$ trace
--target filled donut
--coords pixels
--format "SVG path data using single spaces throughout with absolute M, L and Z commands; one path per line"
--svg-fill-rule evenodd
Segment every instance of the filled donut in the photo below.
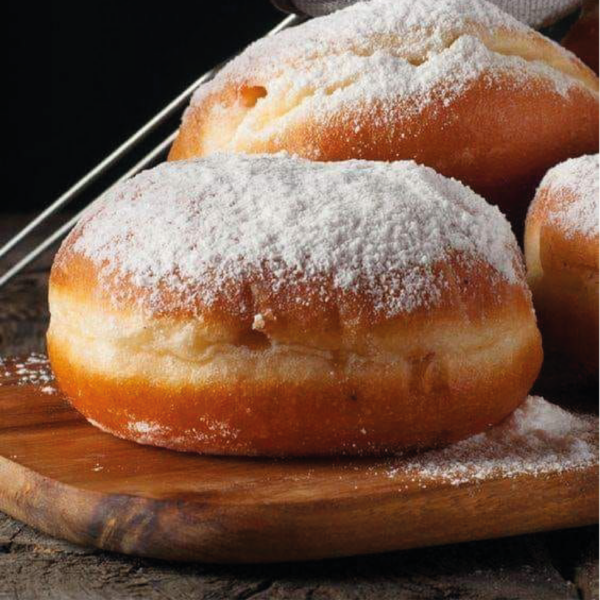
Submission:
M 132 441 L 212 454 L 287 456 L 390 453 L 406 448 L 445 444 L 483 430 L 507 417 L 526 397 L 541 364 L 541 346 L 521 255 L 509 225 L 499 210 L 456 181 L 411 162 L 389 163 L 360 161 L 320 163 L 282 155 L 231 155 L 165 164 L 118 185 L 88 211 L 60 248 L 51 271 L 49 353 L 58 384 L 75 407 L 100 428 Z
M 273 153 L 283 150 L 316 161 L 360 159 L 389 161 L 411 159 L 467 184 L 521 225 L 534 190 L 549 167 L 570 157 L 598 151 L 598 80 L 593 72 L 568 51 L 484 0 L 374 0 L 353 6 L 254 43 L 195 93 L 169 156 L 173 160 L 209 155 L 216 152 Z
M 525 249 L 529 281 L 540 322 L 545 349 L 562 358 L 565 365 L 576 368 L 580 375 L 593 374 L 598 372 L 598 309 L 599 230 L 598 226 L 599 166 L 598 155 L 588 155 L 566 161 L 550 170 L 543 180 L 528 213 L 525 234 Z

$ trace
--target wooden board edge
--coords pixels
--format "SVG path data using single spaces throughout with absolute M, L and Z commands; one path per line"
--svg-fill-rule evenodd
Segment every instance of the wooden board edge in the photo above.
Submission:
M 4 457 L 0 457 L 0 510 L 48 534 L 82 545 L 129 554 L 169 560 L 232 563 L 278 562 L 321 559 L 501 537 L 546 530 L 587 525 L 598 522 L 598 467 L 568 473 L 485 482 L 477 485 L 426 489 L 417 494 L 389 493 L 373 499 L 371 508 L 365 511 L 364 502 L 349 498 L 311 503 L 243 505 L 173 499 L 159 500 L 121 494 L 110 494 L 80 489 L 45 477 Z

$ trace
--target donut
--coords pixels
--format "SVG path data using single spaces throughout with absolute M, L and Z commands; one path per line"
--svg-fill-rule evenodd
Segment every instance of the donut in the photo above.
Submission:
M 138 442 L 209 454 L 276 456 L 375 455 L 448 443 L 483 430 L 503 419 L 525 399 L 541 365 L 541 345 L 521 254 L 509 225 L 500 212 L 463 185 L 412 162 L 391 163 L 361 161 L 318 163 L 288 155 L 228 155 L 167 163 L 117 186 L 89 211 L 61 246 L 50 273 L 49 357 L 60 388 L 84 417 L 108 432 Z
M 594 73 L 568 51 L 484 0 L 371 0 L 316 19 L 257 42 L 226 66 L 212 81 L 200 87 L 194 95 L 168 157 L 173 160 L 209 155 L 214 152 L 273 153 L 283 151 L 321 162 L 359 159 L 389 161 L 410 159 L 459 180 L 499 207 L 522 229 L 527 207 L 545 171 L 567 158 L 598 151 L 598 80 Z
M 597 74 L 599 71 L 599 7 L 598 0 L 588 0 L 582 10 L 582 14 L 569 31 L 562 42 L 563 46 L 567 48 L 577 56 Z
M 598 373 L 598 304 L 599 234 L 598 222 L 599 168 L 598 155 L 588 155 L 567 161 L 551 169 L 544 178 L 528 211 L 524 242 L 529 284 L 533 293 L 534 303 L 540 322 L 544 346 L 552 356 L 558 357 L 579 376 L 593 375 Z

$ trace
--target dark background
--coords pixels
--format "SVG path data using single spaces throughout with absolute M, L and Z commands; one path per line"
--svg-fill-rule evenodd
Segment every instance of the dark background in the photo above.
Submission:
M 273 27 L 283 16 L 266 0 L 209 0 L 192 2 L 179 0 L 157 3 L 135 1 L 99 0 L 78 1 L 65 0 L 45 3 L 12 2 L 7 5 L 9 29 L 8 78 L 7 144 L 10 154 L 8 173 L 10 194 L 2 208 L 23 211 L 46 205 L 100 160 L 201 74 Z
M 155 3 L 132 0 L 90 0 L 86 2 L 64 0 L 42 3 L 8 2 L 8 103 L 5 143 L 10 153 L 8 173 L 9 192 L 0 204 L 0 210 L 26 212 L 46 206 L 94 166 L 173 98 L 206 71 L 265 33 L 285 17 L 266 0 L 207 0 L 194 2 L 179 0 Z M 179 115 L 129 158 L 121 173 L 138 160 L 178 125 Z M 67 209 L 72 212 L 88 203 L 116 178 L 117 172 L 110 172 Z M 567 30 L 563 23 L 559 37 Z

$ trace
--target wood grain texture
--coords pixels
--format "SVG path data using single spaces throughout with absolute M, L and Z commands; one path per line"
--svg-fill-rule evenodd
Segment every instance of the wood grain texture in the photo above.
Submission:
M 60 393 L 45 394 L 41 385 L 18 385 L 18 362 L 7 361 L 0 385 L 0 509 L 36 528 L 69 541 L 130 554 L 174 560 L 200 560 L 206 562 L 272 562 L 328 558 L 497 537 L 544 530 L 586 525 L 597 521 L 598 467 L 538 476 L 524 474 L 507 478 L 498 476 L 458 485 L 393 469 L 395 459 L 269 460 L 208 457 L 174 452 L 121 440 L 102 432 L 85 422 Z M 42 372 L 42 365 L 29 367 Z
M 536 600 L 597 599 L 598 528 L 594 526 L 508 538 L 359 557 L 306 563 L 234 566 L 180 564 L 107 553 L 90 547 L 76 546 L 36 531 L 0 512 L 0 599 L 57 600 L 69 599 L 104 600 L 147 599 L 151 600 L 228 599 L 307 599 L 348 600 L 352 599 L 449 600 Z M 0 354 L 7 355 L 44 351 L 44 341 L 41 335 L 47 325 L 45 303 L 48 257 L 23 277 L 33 282 L 32 294 L 25 294 L 20 276 L 0 292 Z M 0 240 L 26 219 L 4 214 L 0 220 Z M 544 395 L 554 401 L 573 401 L 573 390 L 559 392 L 542 382 Z M 586 405 L 597 405 L 597 392 L 595 388 L 592 395 L 579 395 Z
M 499 600 L 577 600 L 578 591 L 575 585 L 565 579 L 554 565 L 548 548 L 566 534 L 546 534 L 362 557 L 305 563 L 266 565 L 208 565 L 176 564 L 98 552 L 93 553 L 63 542 L 49 543 L 28 527 L 15 527 L 3 532 L 0 526 L 0 547 L 9 550 L 0 556 L 0 589 L 10 590 L 11 598 L 24 598 L 28 600 L 101 599 L 189 600 L 193 599 L 262 600 Z

